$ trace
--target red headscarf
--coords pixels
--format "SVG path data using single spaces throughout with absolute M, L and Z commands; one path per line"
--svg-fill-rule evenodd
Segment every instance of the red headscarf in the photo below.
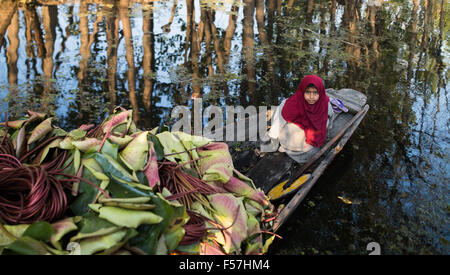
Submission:
M 316 147 L 322 146 L 326 138 L 326 125 L 328 117 L 328 105 L 329 99 L 325 92 L 324 82 L 321 78 L 315 75 L 308 75 L 303 78 L 297 89 L 296 93 L 287 99 L 281 113 L 283 118 L 288 122 L 294 123 L 305 131 L 306 143 Z M 304 97 L 305 90 L 309 84 L 313 84 L 316 88 L 319 94 L 319 100 L 314 104 L 308 104 Z

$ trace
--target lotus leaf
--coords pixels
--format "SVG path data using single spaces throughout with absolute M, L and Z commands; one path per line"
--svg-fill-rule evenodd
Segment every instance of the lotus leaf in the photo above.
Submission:
M 127 233 L 127 229 L 123 229 L 106 235 L 88 238 L 80 242 L 81 254 L 84 255 L 90 255 L 95 253 L 101 251 L 108 249 L 114 246 L 118 243 L 125 237 Z
M 135 228 L 142 224 L 155 224 L 161 222 L 163 218 L 153 213 L 148 211 L 132 210 L 115 207 L 106 206 L 100 208 L 99 213 L 99 217 L 103 218 L 116 225 L 119 226 Z

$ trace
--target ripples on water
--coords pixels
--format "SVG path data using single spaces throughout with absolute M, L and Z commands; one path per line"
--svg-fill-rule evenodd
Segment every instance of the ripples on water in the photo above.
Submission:
M 116 104 L 133 109 L 134 119 L 141 128 L 151 128 L 169 119 L 172 106 L 189 104 L 190 97 L 202 97 L 205 105 L 275 105 L 293 93 L 304 75 L 314 73 L 323 76 L 327 87 L 356 89 L 366 94 L 371 107 L 369 113 L 347 145 L 280 233 L 285 238 L 276 242 L 269 252 L 273 254 L 367 254 L 366 245 L 372 241 L 380 242 L 382 254 L 448 254 L 450 237 L 449 226 L 450 206 L 448 181 L 450 144 L 448 66 L 448 4 L 445 0 L 377 1 L 248 0 L 238 1 L 106 1 L 58 2 L 41 0 L 25 5 L 18 1 L 3 1 L 0 16 L 0 111 L 19 117 L 27 108 L 56 115 L 61 128 L 71 129 L 88 122 L 100 122 Z M 349 199 L 354 204 L 345 204 L 339 197 Z

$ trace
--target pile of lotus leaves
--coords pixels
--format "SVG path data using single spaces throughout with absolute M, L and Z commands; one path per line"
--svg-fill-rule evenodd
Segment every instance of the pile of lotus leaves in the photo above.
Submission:
M 22 166 L 41 166 L 64 153 L 64 173 L 73 175 L 76 180 L 71 181 L 70 190 L 66 190 L 68 207 L 58 219 L 8 223 L 2 220 L 0 224 L 0 254 L 81 254 L 85 255 L 98 254 L 264 254 L 276 235 L 271 232 L 272 221 L 277 212 L 262 191 L 256 188 L 251 180 L 234 169 L 227 145 L 201 137 L 156 128 L 150 131 L 139 131 L 132 120 L 132 111 L 118 107 L 99 125 L 82 125 L 77 129 L 68 132 L 52 124 L 52 119 L 41 113 L 28 111 L 24 117 L 15 120 L 3 122 L 0 127 L 0 139 L 7 136 L 12 142 L 16 159 L 23 160 Z M 174 194 L 168 190 L 177 190 L 177 182 L 163 181 L 161 166 L 172 167 L 186 187 L 190 186 L 186 179 L 206 186 L 207 193 L 201 193 L 194 185 L 189 192 Z M 192 195 L 189 203 L 184 199 L 186 195 Z M 181 179 L 179 175 L 190 175 Z

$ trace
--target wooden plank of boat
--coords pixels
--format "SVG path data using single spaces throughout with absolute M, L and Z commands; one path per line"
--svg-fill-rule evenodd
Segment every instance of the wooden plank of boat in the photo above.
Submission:
M 337 154 L 341 151 L 343 147 L 359 125 L 362 120 L 365 116 L 369 108 L 369 105 L 365 105 L 363 109 L 360 110 L 348 124 L 345 133 L 334 148 L 328 152 L 326 156 L 315 169 L 310 178 L 297 192 L 294 196 L 289 202 L 283 209 L 275 221 L 273 227 L 275 233 L 295 210 L 302 201 L 306 196 L 316 182 Z

